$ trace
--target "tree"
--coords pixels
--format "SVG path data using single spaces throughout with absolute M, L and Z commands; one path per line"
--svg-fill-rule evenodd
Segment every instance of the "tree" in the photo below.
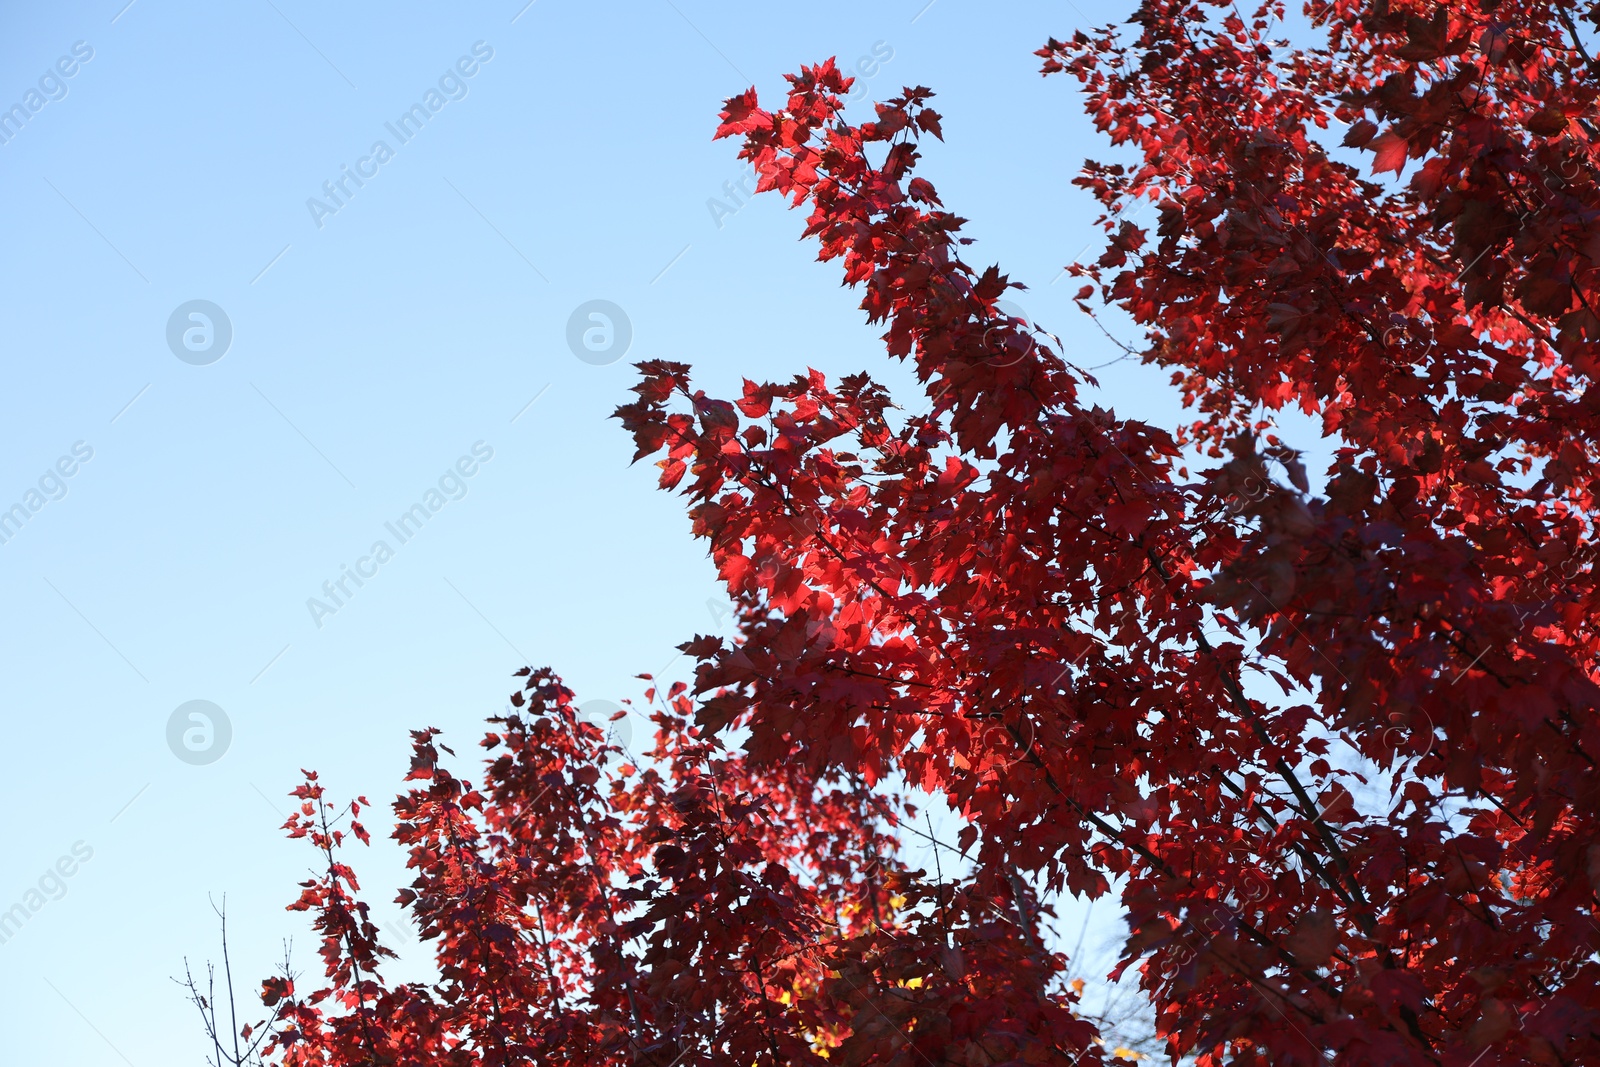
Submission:
M 1170 1051 L 1208 1063 L 1492 1065 L 1600 1063 L 1595 517 L 1597 281 L 1596 68 L 1571 3 L 1311 0 L 1304 11 L 1321 48 L 1277 44 L 1282 5 L 1145 0 L 1131 24 L 1044 46 L 1044 73 L 1069 73 L 1124 162 L 1087 165 L 1078 183 L 1103 203 L 1109 242 L 1077 298 L 1116 306 L 1144 330 L 1140 358 L 1168 369 L 1197 418 L 1168 432 L 1083 401 L 1094 380 L 1049 338 L 995 307 L 1015 282 L 964 261 L 961 224 L 916 169 L 919 139 L 943 134 L 927 88 L 907 89 L 859 126 L 839 114 L 850 81 L 830 61 L 800 71 L 776 111 L 750 91 L 727 102 L 717 136 L 738 138 L 761 183 L 809 212 L 806 227 L 926 392 L 903 408 L 865 374 L 746 384 L 737 399 L 707 397 L 680 363 L 649 361 L 621 421 L 680 493 L 738 607 L 738 639 L 694 638 L 695 688 L 660 694 L 651 764 L 622 764 L 550 672 L 532 672 L 491 734 L 481 787 L 444 770 L 433 730 L 415 734 L 414 788 L 395 806 L 418 879 L 400 898 L 438 949 L 438 984 L 390 986 L 320 783 L 309 779 L 292 829 L 325 855 L 296 907 L 314 913 L 329 983 L 305 996 L 285 977 L 268 983 L 282 1063 L 808 1063 L 1093 1063 L 1105 1055 L 1043 930 L 1055 894 L 1119 895 L 1130 927 L 1117 972 L 1135 967 Z M 912 825 L 901 782 L 942 797 L 963 821 L 955 847 L 973 862 L 955 877 L 905 869 L 895 847 Z M 1280 422 L 1286 408 L 1319 417 L 1335 457 L 1317 491 Z M 1141 200 L 1157 210 L 1154 236 L 1123 217 Z

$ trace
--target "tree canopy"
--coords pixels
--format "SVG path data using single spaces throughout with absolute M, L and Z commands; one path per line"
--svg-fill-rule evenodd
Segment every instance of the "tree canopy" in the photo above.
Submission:
M 395 832 L 416 874 L 400 898 L 437 956 L 437 983 L 387 983 L 382 946 L 339 847 L 366 804 L 332 805 L 312 774 L 289 827 L 324 856 L 298 901 L 321 937 L 323 984 L 268 980 L 265 1053 L 281 1064 L 1089 1064 L 1111 1059 L 1042 927 L 1057 894 L 1118 895 L 1129 925 L 1118 972 L 1133 968 L 1171 1053 L 1209 1064 L 1590 1064 L 1600 1058 L 1597 599 L 1594 543 L 1600 217 L 1593 6 L 1525 0 L 1310 0 L 1302 45 L 1287 44 L 1283 5 L 1144 0 L 1131 24 L 1045 44 L 1042 70 L 1077 90 L 1120 162 L 1088 163 L 1076 182 L 1102 204 L 1109 245 L 1096 261 L 1071 265 L 1085 313 L 1115 309 L 1143 330 L 1138 357 L 1170 372 L 1194 418 L 1171 428 L 1124 419 L 1092 402 L 1094 378 L 1058 340 L 996 307 L 1016 283 L 970 261 L 962 223 L 918 169 L 920 141 L 944 136 L 928 88 L 908 88 L 857 125 L 841 114 L 851 81 L 829 60 L 790 76 L 788 92 L 765 106 L 754 89 L 727 101 L 716 136 L 734 139 L 768 191 L 805 212 L 805 235 L 859 293 L 866 320 L 924 388 L 897 401 L 865 372 L 831 381 L 815 370 L 709 397 L 680 362 L 647 361 L 620 422 L 679 494 L 737 608 L 737 638 L 694 637 L 695 684 L 646 693 L 658 731 L 648 759 L 627 763 L 549 670 L 530 670 L 483 742 L 486 764 L 470 783 L 446 767 L 436 730 L 420 730 Z M 901 787 L 925 789 L 959 816 L 960 870 L 908 870 L 898 846 L 918 815 Z M 1334 459 L 1315 484 L 1281 417 L 1292 410 L 1318 419 Z M 1147 202 L 1154 232 L 1127 218 Z

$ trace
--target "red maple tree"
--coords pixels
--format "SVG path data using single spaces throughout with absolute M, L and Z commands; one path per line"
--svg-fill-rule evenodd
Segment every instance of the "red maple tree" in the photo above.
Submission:
M 282 1064 L 1091 1064 L 1106 1056 L 1043 929 L 1055 894 L 1119 895 L 1130 928 L 1118 972 L 1134 967 L 1171 1053 L 1211 1064 L 1571 1065 L 1600 1062 L 1600 863 L 1594 540 L 1600 195 L 1594 104 L 1600 77 L 1572 3 L 1311 0 L 1303 11 L 1321 48 L 1284 45 L 1281 4 L 1146 0 L 1126 28 L 1047 43 L 1043 71 L 1070 74 L 1124 162 L 1088 165 L 1078 183 L 1103 203 L 1110 247 L 1080 274 L 1079 301 L 1114 304 L 1145 330 L 1142 359 L 1169 369 L 1196 419 L 1171 430 L 1122 419 L 1083 399 L 1094 382 L 1055 341 L 995 307 L 1015 282 L 963 260 L 962 224 L 915 169 L 920 138 L 943 135 L 926 88 L 907 89 L 859 126 L 840 115 L 849 80 L 830 61 L 802 70 L 775 111 L 750 91 L 727 102 L 718 137 L 736 137 L 768 190 L 809 211 L 806 228 L 926 390 L 900 407 L 866 375 L 746 384 L 737 399 L 707 397 L 680 363 L 649 361 L 621 420 L 680 492 L 739 610 L 737 639 L 695 638 L 696 685 L 650 694 L 658 731 L 649 760 L 625 764 L 550 672 L 533 671 L 494 726 L 477 786 L 444 769 L 435 730 L 415 733 L 414 787 L 395 807 L 417 880 L 400 898 L 437 954 L 438 981 L 392 985 L 321 785 L 311 776 L 291 828 L 325 856 L 295 907 L 314 914 L 328 981 L 312 992 L 269 980 L 269 1055 Z M 911 810 L 897 785 L 926 789 L 960 817 L 961 873 L 910 871 L 896 856 Z M 1318 416 L 1334 458 L 1316 492 L 1278 414 Z M 1154 235 L 1123 218 L 1141 201 L 1156 209 Z

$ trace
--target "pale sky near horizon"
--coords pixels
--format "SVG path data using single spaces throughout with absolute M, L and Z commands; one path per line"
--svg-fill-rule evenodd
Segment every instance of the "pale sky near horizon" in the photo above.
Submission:
M 735 143 L 712 141 L 721 100 L 754 84 L 769 99 L 797 67 L 834 55 L 866 75 L 854 115 L 910 84 L 934 89 L 946 143 L 929 143 L 919 172 L 968 223 L 972 263 L 996 262 L 1031 289 L 1010 297 L 1087 367 L 1120 353 L 1073 305 L 1060 269 L 1099 241 L 1093 202 L 1070 185 L 1086 155 L 1110 155 L 1080 109 L 1074 80 L 1039 77 L 1036 47 L 1126 13 L 1131 4 L 880 0 L 756 8 L 717 0 L 316 5 L 304 0 L 9 5 L 0 46 L 0 110 L 0 171 L 8 202 L 0 276 L 7 356 L 0 405 L 0 511 L 0 584 L 5 726 L 15 758 L 0 787 L 0 912 L 22 902 L 29 917 L 0 944 L 0 1066 L 202 1063 L 199 1022 L 170 977 L 217 954 L 210 898 L 228 897 L 235 974 L 251 989 L 293 936 L 301 967 L 317 967 L 305 917 L 286 912 L 310 855 L 279 831 L 301 768 L 317 768 L 334 794 L 374 800 L 374 848 L 355 857 L 381 921 L 394 921 L 393 888 L 409 880 L 381 825 L 406 769 L 410 728 L 441 726 L 470 777 L 483 718 L 499 713 L 522 665 L 554 665 L 583 700 L 639 698 L 641 672 L 683 676 L 674 646 L 700 632 L 727 632 L 718 582 L 677 497 L 659 491 L 611 411 L 629 398 L 639 358 L 687 361 L 712 394 L 735 393 L 739 378 L 867 371 L 905 392 L 909 374 L 888 362 L 834 264 L 818 264 L 802 218 L 772 195 L 743 200 Z M 1102 405 L 1172 426 L 1180 409 L 1163 373 L 1125 361 L 1100 370 Z

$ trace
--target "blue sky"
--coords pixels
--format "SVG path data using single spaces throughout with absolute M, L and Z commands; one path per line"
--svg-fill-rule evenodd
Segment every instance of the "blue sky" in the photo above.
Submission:
M 171 976 L 217 950 L 208 897 L 229 899 L 236 974 L 264 976 L 291 935 L 302 966 L 315 962 L 303 917 L 284 912 L 309 856 L 278 832 L 301 767 L 318 769 L 335 792 L 386 802 L 400 786 L 411 727 L 440 726 L 468 752 L 524 662 L 554 665 L 584 700 L 638 696 L 638 672 L 682 676 L 674 645 L 719 627 L 719 586 L 676 497 L 661 493 L 609 412 L 628 397 L 637 358 L 686 360 L 713 394 L 734 391 L 739 378 L 867 371 L 904 388 L 832 265 L 817 265 L 800 216 L 765 195 L 740 206 L 723 189 L 742 175 L 733 143 L 711 140 L 721 99 L 831 55 L 871 68 L 856 109 L 917 83 L 935 89 L 947 143 L 930 145 L 921 171 L 970 225 L 975 263 L 997 262 L 1032 289 L 1012 298 L 1086 366 L 1119 354 L 1052 280 L 1095 239 L 1093 204 L 1069 184 L 1086 155 L 1106 155 L 1066 78 L 1040 79 L 1032 50 L 1129 5 L 902 0 L 758 7 L 702 0 L 315 5 L 302 0 L 15 5 L 0 44 L 0 109 L 19 103 L 0 149 L 5 212 L 0 297 L 8 356 L 0 367 L 0 506 L 28 512 L 0 546 L 5 721 L 13 759 L 0 787 L 0 911 L 38 891 L 39 908 L 0 947 L 0 1025 L 7 1064 L 199 1063 L 202 1035 Z M 1102 370 L 1103 404 L 1170 425 L 1179 410 L 1162 374 L 1125 362 Z M 566 341 L 574 310 L 597 299 L 623 309 L 632 341 L 617 362 L 578 359 Z M 402 874 L 398 854 L 383 841 L 359 860 L 382 920 Z M 179 758 L 198 707 L 227 749 L 213 762 Z M 433 492 L 440 506 L 402 541 L 389 527 Z M 420 130 L 389 131 L 415 104 L 433 103 Z

